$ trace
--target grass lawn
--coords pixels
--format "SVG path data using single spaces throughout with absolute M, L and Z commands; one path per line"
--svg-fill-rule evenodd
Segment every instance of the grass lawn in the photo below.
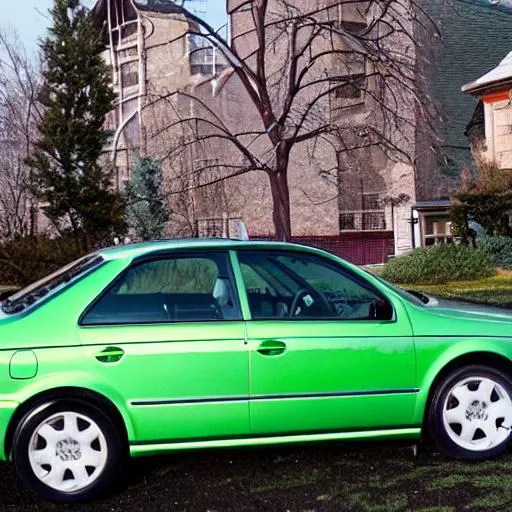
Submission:
M 509 308 L 512 308 L 512 271 L 508 270 L 498 269 L 496 275 L 492 277 L 471 281 L 455 281 L 444 284 L 428 285 L 415 284 L 413 285 L 399 285 L 406 289 L 412 289 L 422 291 L 428 294 L 441 297 L 479 303 L 482 303 Z
M 73 505 L 69 507 L 40 502 L 19 483 L 10 464 L 0 464 L 0 491 L 2 495 L 1 512 L 110 512 L 114 511 L 133 512 L 195 511 L 242 512 L 402 512 L 503 512 L 512 510 L 512 454 L 477 464 L 450 460 L 428 449 L 422 450 L 416 458 L 411 448 L 397 443 L 368 443 L 356 443 L 249 449 L 200 451 L 134 461 L 126 471 L 127 485 L 96 503 Z

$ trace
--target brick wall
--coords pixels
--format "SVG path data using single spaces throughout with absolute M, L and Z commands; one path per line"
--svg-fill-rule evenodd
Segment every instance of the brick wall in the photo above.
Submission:
M 389 256 L 394 255 L 394 240 L 392 231 L 377 231 L 373 232 L 351 232 L 333 236 L 331 235 L 298 235 L 292 237 L 291 242 L 314 247 L 325 250 L 358 265 L 364 265 L 386 263 Z M 251 240 L 270 240 L 274 239 L 273 235 L 251 235 Z

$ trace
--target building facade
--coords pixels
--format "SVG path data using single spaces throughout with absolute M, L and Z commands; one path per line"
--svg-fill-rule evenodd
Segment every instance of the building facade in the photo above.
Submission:
M 173 109 L 194 109 L 193 105 L 176 104 L 169 97 L 164 109 L 161 99 L 167 92 L 178 89 L 193 94 L 226 119 L 234 129 L 261 122 L 241 83 L 216 50 L 210 46 L 201 47 L 201 38 L 188 34 L 195 28 L 182 9 L 171 1 L 100 0 L 93 11 L 96 19 L 105 26 L 106 60 L 113 68 L 113 81 L 118 97 L 117 107 L 109 118 L 109 126 L 114 132 L 108 151 L 116 169 L 116 186 L 121 189 L 129 179 L 136 154 L 149 155 L 162 159 L 171 189 L 173 208 L 180 221 L 171 226 L 172 234 L 215 234 L 242 218 L 252 234 L 270 234 L 273 230 L 270 185 L 264 173 L 251 173 L 230 179 L 211 187 L 197 189 L 189 194 L 177 194 L 178 189 L 194 189 L 199 180 L 195 168 L 209 167 L 210 174 L 215 171 L 215 160 L 226 157 L 221 148 L 200 144 L 181 155 L 179 163 L 166 160 L 166 150 L 172 143 L 169 138 L 179 139 L 179 134 L 165 129 L 174 121 Z M 292 152 L 289 173 L 293 234 L 334 236 L 344 233 L 382 232 L 386 240 L 394 233 L 397 252 L 411 249 L 410 222 L 410 207 L 415 198 L 413 165 L 390 159 L 376 147 L 347 152 L 331 143 L 317 140 L 297 146 Z M 367 134 L 368 118 L 372 116 L 371 96 L 354 87 L 340 87 L 329 99 L 328 115 L 353 137 L 355 146 L 361 146 Z M 239 8 L 236 0 L 228 0 L 227 5 L 232 41 L 241 55 L 251 47 L 251 20 Z M 334 13 L 338 22 L 365 27 L 367 22 L 358 9 L 347 9 Z M 354 81 L 365 75 L 364 69 L 358 74 L 357 66 L 365 63 L 355 63 L 348 72 Z M 348 107 L 343 123 L 336 119 L 336 112 Z M 192 179 L 183 183 L 185 175 L 193 176 L 196 182 Z M 283 65 L 279 58 L 274 58 L 275 66 Z
M 410 158 L 396 158 L 377 145 L 365 144 L 377 115 L 372 95 L 360 87 L 339 86 L 328 98 L 328 106 L 324 112 L 343 133 L 343 145 L 321 139 L 296 145 L 291 155 L 289 168 L 292 226 L 293 235 L 340 237 L 393 241 L 394 253 L 401 254 L 417 246 L 449 242 L 451 235 L 449 217 L 449 199 L 459 186 L 459 173 L 472 156 L 463 132 L 475 105 L 469 97 L 462 107 L 452 90 L 455 86 L 459 95 L 460 80 L 484 66 L 485 59 L 468 58 L 451 68 L 448 63 L 460 49 L 465 31 L 473 33 L 475 24 L 490 26 L 498 18 L 489 3 L 456 0 L 458 12 L 451 14 L 433 2 L 426 2 L 425 9 L 439 22 L 443 38 L 434 44 L 427 40 L 428 55 L 418 55 L 416 47 L 397 37 L 393 43 L 400 49 L 406 48 L 405 57 L 417 63 L 418 79 L 424 77 L 426 90 L 440 115 L 434 115 L 437 133 L 432 136 L 411 97 L 401 96 L 403 117 L 415 128 L 401 132 L 396 142 Z M 93 11 L 98 23 L 105 27 L 106 60 L 112 68 L 118 102 L 108 121 L 114 133 L 107 152 L 116 169 L 116 186 L 121 189 L 130 179 L 130 172 L 137 154 L 159 158 L 163 163 L 173 214 L 169 227 L 169 236 L 235 235 L 239 220 L 243 220 L 252 236 L 273 233 L 272 198 L 268 177 L 262 172 L 252 172 L 224 180 L 219 162 L 230 161 L 236 168 L 238 155 L 208 139 L 208 127 L 198 123 L 197 132 L 203 135 L 201 143 L 188 145 L 185 130 L 176 117 L 198 117 L 198 104 L 187 96 L 199 98 L 201 107 L 209 109 L 233 131 L 261 129 L 261 120 L 237 75 L 218 51 L 198 36 L 199 30 L 181 7 L 170 0 L 99 0 Z M 226 5 L 231 41 L 241 55 L 250 58 L 254 32 L 248 12 L 240 9 L 241 0 L 228 0 Z M 336 6 L 331 22 L 352 27 L 366 28 L 368 11 L 347 6 Z M 345 67 L 352 83 L 357 84 L 368 74 L 365 62 L 359 61 Z M 269 72 L 278 72 L 283 63 L 282 49 L 276 42 Z M 496 42 L 496 35 L 479 32 L 479 41 Z M 301 0 L 302 9 L 320 5 L 318 1 Z M 181 144 L 184 148 L 177 157 L 174 149 Z M 417 31 L 418 42 L 428 36 Z M 177 90 L 184 92 L 179 98 L 170 93 Z M 350 143 L 355 149 L 346 151 Z

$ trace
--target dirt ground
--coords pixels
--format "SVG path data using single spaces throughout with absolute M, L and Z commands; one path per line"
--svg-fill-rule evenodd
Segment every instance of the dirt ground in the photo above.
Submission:
M 86 505 L 56 505 L 43 502 L 22 487 L 9 464 L 0 464 L 0 512 L 47 512 L 64 511 L 79 512 L 246 511 L 344 511 L 367 512 L 413 511 L 418 512 L 477 511 L 512 511 L 512 454 L 479 464 L 451 461 L 434 452 L 431 448 L 421 448 L 415 457 L 412 447 L 397 443 L 359 443 L 355 444 L 305 445 L 299 447 L 223 450 L 182 453 L 164 457 L 133 460 L 126 468 L 123 482 L 103 500 Z

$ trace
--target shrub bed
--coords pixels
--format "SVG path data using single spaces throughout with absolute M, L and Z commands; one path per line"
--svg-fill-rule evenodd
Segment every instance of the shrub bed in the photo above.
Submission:
M 490 257 L 495 265 L 504 268 L 512 268 L 512 238 L 504 236 L 482 236 L 477 238 L 477 245 L 479 249 Z
M 408 283 L 439 284 L 459 280 L 470 280 L 492 276 L 496 273 L 492 259 L 483 251 L 467 246 L 449 244 L 437 246 L 430 248 L 419 248 L 404 256 L 391 260 L 383 270 L 382 277 L 394 283 Z

